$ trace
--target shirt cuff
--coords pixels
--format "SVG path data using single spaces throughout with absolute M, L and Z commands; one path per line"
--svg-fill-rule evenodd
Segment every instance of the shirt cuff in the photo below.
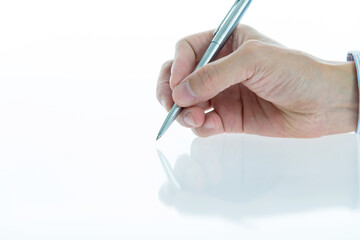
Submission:
M 356 136 L 357 154 L 357 190 L 355 202 L 355 209 L 360 210 L 360 135 L 354 135 Z
M 347 61 L 354 61 L 356 66 L 358 83 L 359 99 L 358 123 L 357 126 L 356 134 L 360 134 L 360 51 L 352 51 L 350 52 L 349 52 L 347 57 Z

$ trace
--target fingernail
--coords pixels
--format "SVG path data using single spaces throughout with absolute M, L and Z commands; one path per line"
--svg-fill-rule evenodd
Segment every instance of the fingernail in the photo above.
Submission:
M 172 76 L 171 74 L 169 81 L 169 85 L 171 90 L 173 90 L 173 83 L 172 85 L 173 79 L 172 81 Z
M 161 105 L 166 109 L 167 109 L 166 102 L 164 98 L 162 99 L 161 100 Z
M 172 91 L 173 89 L 173 88 L 172 85 L 173 87 L 172 81 L 173 83 L 173 69 L 174 65 L 173 63 L 170 71 L 170 73 L 169 84 Z
M 192 127 L 196 126 L 195 125 L 194 120 L 190 112 L 186 112 L 184 116 L 184 120 L 186 124 L 190 125 Z
M 189 82 L 187 81 L 184 82 L 177 86 L 174 90 L 175 93 L 174 94 L 178 96 L 178 99 L 184 104 L 189 104 L 193 102 L 196 98 L 194 93 L 190 88 Z
M 170 75 L 174 74 L 173 73 L 174 66 L 174 62 L 173 62 L 171 67 L 170 70 Z
M 206 121 L 204 125 L 203 126 L 204 128 L 210 130 L 210 129 L 214 129 L 215 127 L 215 126 L 213 121 L 208 121 L 210 120 Z

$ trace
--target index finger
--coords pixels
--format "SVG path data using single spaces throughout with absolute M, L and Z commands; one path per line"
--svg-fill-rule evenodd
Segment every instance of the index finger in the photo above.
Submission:
M 173 64 L 171 70 L 170 84 L 170 88 L 173 89 L 185 78 L 189 75 L 195 70 L 197 62 L 199 62 L 210 44 L 214 36 L 212 30 L 204 32 L 186 37 L 180 40 L 176 45 L 175 55 Z M 246 25 L 241 24 L 237 27 L 232 35 L 219 53 L 215 60 L 223 57 L 229 54 L 236 49 L 232 48 L 238 48 L 244 43 L 249 40 L 257 40 L 276 45 L 281 45 L 271 39 L 264 36 L 258 32 L 254 29 Z
M 213 31 L 205 31 L 207 32 L 200 33 L 190 36 L 184 38 L 179 41 L 176 45 L 175 55 L 173 64 L 171 70 L 170 85 L 171 89 L 178 85 L 182 80 L 195 70 L 195 65 L 201 58 L 205 52 L 211 41 L 213 37 Z

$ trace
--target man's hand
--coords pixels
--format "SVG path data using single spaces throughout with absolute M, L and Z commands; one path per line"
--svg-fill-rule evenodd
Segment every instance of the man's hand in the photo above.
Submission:
M 205 32 L 182 39 L 177 43 L 175 56 L 174 60 L 166 63 L 162 67 L 157 86 L 157 98 L 168 111 L 174 102 L 184 108 L 177 119 L 183 126 L 192 128 L 195 134 L 204 137 L 225 132 L 246 133 L 277 137 L 317 137 L 330 134 L 349 132 L 356 130 L 358 114 L 358 96 L 355 63 L 337 63 L 324 61 L 298 51 L 291 50 L 264 36 L 248 26 L 241 25 L 235 31 L 219 54 L 216 60 L 194 72 L 195 67 L 202 57 L 213 37 L 213 31 Z

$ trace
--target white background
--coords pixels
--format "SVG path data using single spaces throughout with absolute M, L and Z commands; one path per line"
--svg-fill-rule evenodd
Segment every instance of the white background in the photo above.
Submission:
M 285 169 L 285 180 L 298 173 L 297 183 L 303 180 L 326 179 L 332 172 L 329 185 L 319 185 L 305 202 L 285 201 L 269 206 L 269 211 L 263 208 L 256 213 L 250 211 L 243 222 L 227 217 L 228 211 L 217 214 L 206 208 L 202 209 L 189 197 L 188 205 L 192 210 L 182 211 L 177 205 L 167 206 L 159 197 L 167 180 L 156 153 L 156 148 L 161 149 L 173 165 L 181 154 L 189 154 L 194 135 L 175 123 L 159 143 L 154 140 L 166 113 L 156 101 L 155 94 L 157 75 L 163 62 L 173 57 L 175 43 L 182 37 L 205 30 L 216 28 L 233 3 L 233 0 L 163 1 L 82 1 L 78 0 L 46 1 L 0 0 L 0 239 L 170 239 L 182 239 L 186 236 L 233 239 L 360 239 L 360 217 L 355 208 L 355 203 L 357 171 L 350 180 L 337 182 L 337 178 L 347 176 L 349 169 L 357 169 L 357 145 L 354 137 L 336 136 L 304 143 L 320 147 L 306 150 L 320 155 L 302 154 L 296 150 L 280 154 L 284 159 L 299 156 L 296 164 L 276 163 L 277 154 L 268 156 L 274 167 L 268 166 L 268 178 L 257 176 L 260 182 L 269 181 L 277 186 L 278 167 Z M 298 49 L 327 60 L 344 61 L 349 50 L 360 49 L 360 2 L 352 0 L 334 1 L 319 0 L 315 1 L 254 0 L 241 21 L 291 48 Z M 245 136 L 244 141 L 254 148 L 243 153 L 242 158 L 257 159 L 252 153 L 259 151 L 255 146 L 266 144 L 269 139 Z M 324 187 L 339 189 L 352 189 L 345 193 L 335 191 L 335 196 L 344 196 L 334 204 L 325 204 L 326 196 L 322 195 Z M 280 191 L 287 198 L 297 188 L 291 182 Z M 303 159 L 305 168 L 320 170 L 315 175 L 305 172 L 296 172 Z M 244 204 L 257 207 L 256 203 L 278 198 L 264 197 Z M 292 206 L 298 210 L 275 211 L 280 204 Z M 281 153 L 283 144 L 292 144 L 291 140 L 284 140 L 275 149 Z M 327 150 L 327 143 L 337 154 L 323 155 Z M 226 201 L 220 200 L 220 209 L 229 208 Z M 319 192 L 320 203 L 314 203 L 315 191 Z M 344 170 L 335 175 L 337 166 L 344 166 Z M 326 167 L 328 157 L 336 163 Z M 206 197 L 199 201 L 206 205 L 210 200 Z M 257 189 L 256 182 L 248 191 Z M 230 151 L 223 159 L 233 155 Z M 260 161 L 258 167 L 265 166 Z

